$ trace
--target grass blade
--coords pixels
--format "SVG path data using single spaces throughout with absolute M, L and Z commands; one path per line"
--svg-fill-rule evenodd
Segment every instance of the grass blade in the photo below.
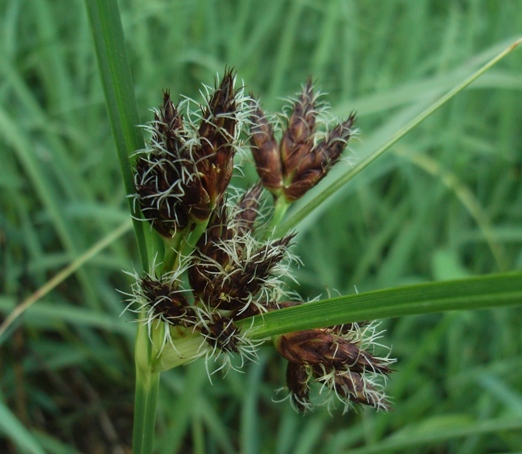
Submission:
M 254 330 L 254 337 L 259 338 L 281 334 L 289 332 L 353 322 L 457 310 L 469 310 L 522 305 L 522 273 L 516 272 L 483 276 L 459 280 L 412 285 L 333 298 L 314 302 L 269 313 L 261 317 L 246 319 L 240 324 L 245 327 L 252 326 Z
M 112 127 L 116 142 L 118 156 L 127 196 L 135 192 L 130 156 L 135 151 L 144 148 L 143 140 L 137 128 L 139 122 L 130 67 L 127 57 L 121 20 L 116 0 L 86 0 L 86 4 L 97 55 L 101 77 Z M 133 453 L 152 453 L 155 428 L 156 409 L 160 375 L 150 370 L 151 348 L 146 328 L 140 323 L 137 334 L 135 354 L 136 378 L 133 441 Z M 134 227 L 143 269 L 147 270 L 149 265 L 147 244 L 143 223 L 139 221 L 140 215 L 129 197 L 129 208 L 134 220 Z
M 33 454 L 44 454 L 45 452 L 32 435 L 20 422 L 2 402 L 0 402 L 0 431 L 7 435 L 12 442 L 19 448 L 21 452 L 25 452 Z
M 2 323 L 0 326 L 0 344 L 3 342 L 2 337 L 12 323 L 29 308 L 40 299 L 46 295 L 88 261 L 118 238 L 129 230 L 129 222 L 125 223 L 95 244 L 88 250 L 57 274 L 44 285 L 32 294 L 16 307 Z
M 86 0 L 87 8 L 99 66 L 99 70 L 104 90 L 108 112 L 115 140 L 122 175 L 127 195 L 135 193 L 130 156 L 134 151 L 144 148 L 142 135 L 137 127 L 140 123 L 135 100 L 132 77 L 126 51 L 122 26 L 117 3 L 115 0 Z M 148 269 L 148 256 L 143 223 L 137 219 L 140 215 L 129 198 L 129 208 L 134 220 L 134 227 L 143 268 Z

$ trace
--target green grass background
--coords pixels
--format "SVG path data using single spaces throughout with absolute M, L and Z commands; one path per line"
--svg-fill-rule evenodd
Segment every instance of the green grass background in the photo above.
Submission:
M 394 131 L 522 34 L 521 1 L 426 1 L 136 0 L 119 2 L 142 124 L 152 118 L 148 109 L 160 104 L 162 88 L 196 98 L 202 82 L 209 84 L 226 65 L 234 66 L 249 90 L 260 97 L 266 110 L 276 110 L 311 75 L 326 94 L 335 115 L 345 116 L 356 109 L 360 133 L 346 154 L 348 166 L 385 141 Z M 522 268 L 522 55 L 519 49 L 407 136 L 299 225 L 297 252 L 305 263 L 296 273 L 304 298 L 366 291 L 410 283 L 443 280 Z M 391 345 L 398 362 L 388 387 L 396 409 L 387 415 L 368 409 L 343 415 L 320 409 L 304 417 L 294 413 L 287 403 L 272 403 L 284 381 L 284 364 L 269 348 L 241 374 L 232 372 L 210 384 L 200 361 L 162 375 L 158 416 L 157 452 L 234 453 L 434 452 L 441 453 L 516 452 L 522 448 L 522 312 L 518 308 L 401 318 L 385 321 L 384 344 Z M 0 311 L 6 316 L 12 308 L 100 239 L 129 219 L 84 4 L 78 0 L 0 1 L 0 246 Z M 132 316 L 120 314 L 125 304 L 115 288 L 126 291 L 130 283 L 122 271 L 140 267 L 131 230 L 30 309 L 2 341 L 0 353 L 0 452 L 126 452 L 130 447 L 134 373 Z M 255 175 L 250 169 L 237 184 L 247 184 Z

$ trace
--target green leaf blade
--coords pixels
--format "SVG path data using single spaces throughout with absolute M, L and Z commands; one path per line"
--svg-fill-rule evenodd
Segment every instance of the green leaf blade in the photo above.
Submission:
M 490 275 L 444 282 L 436 282 L 398 287 L 316 301 L 298 306 L 280 310 L 242 321 L 241 326 L 245 328 L 252 326 L 254 338 L 259 338 L 283 334 L 290 332 L 354 322 L 458 310 L 472 310 L 522 305 L 522 273 L 515 272 Z
M 127 55 L 122 26 L 117 1 L 85 0 L 96 51 L 100 74 L 105 95 L 107 108 L 115 140 L 122 175 L 127 196 L 135 192 L 133 175 L 130 156 L 137 150 L 144 148 L 143 138 L 138 128 L 140 123 L 135 98 L 133 80 Z M 129 208 L 134 220 L 134 227 L 143 269 L 148 269 L 148 261 L 147 244 L 143 224 L 139 219 L 141 214 L 136 210 L 132 201 L 129 197 Z

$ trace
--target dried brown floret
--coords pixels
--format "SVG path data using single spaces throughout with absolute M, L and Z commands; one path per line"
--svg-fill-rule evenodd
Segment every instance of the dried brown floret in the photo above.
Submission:
M 357 323 L 335 327 L 306 330 L 279 336 L 275 343 L 276 347 L 280 354 L 289 361 L 289 367 L 287 371 L 287 387 L 290 392 L 290 397 L 299 410 L 306 410 L 308 406 L 299 404 L 307 401 L 304 396 L 308 396 L 309 382 L 313 379 L 332 391 L 337 398 L 344 402 L 346 407 L 352 404 L 366 404 L 385 411 L 390 406 L 380 384 L 377 380 L 378 376 L 383 378 L 392 371 L 389 365 L 392 361 L 389 357 L 377 357 L 362 347 L 366 344 L 370 349 L 375 339 L 375 326 L 367 325 L 363 331 Z M 303 380 L 299 381 L 295 371 L 300 371 Z M 306 388 L 304 382 L 304 371 L 307 371 L 306 380 Z M 289 376 L 288 370 L 294 374 Z
M 257 171 L 264 186 L 276 197 L 284 196 L 288 202 L 292 202 L 300 198 L 326 176 L 330 170 L 339 160 L 352 134 L 355 115 L 353 114 L 344 122 L 327 131 L 323 140 L 317 140 L 318 132 L 317 123 L 322 107 L 318 107 L 311 80 L 308 80 L 297 100 L 292 104 L 292 112 L 289 117 L 279 145 L 275 139 L 273 126 L 269 122 L 260 107 L 256 105 L 251 118 L 251 147 Z

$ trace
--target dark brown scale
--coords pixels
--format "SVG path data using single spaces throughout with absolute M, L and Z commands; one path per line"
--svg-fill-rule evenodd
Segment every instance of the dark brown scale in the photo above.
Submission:
M 290 179 L 299 166 L 300 162 L 307 157 L 312 149 L 316 125 L 316 118 L 317 112 L 315 108 L 315 103 L 312 82 L 309 78 L 298 100 L 293 107 L 293 111 L 281 141 L 281 155 L 283 166 L 283 172 L 285 180 Z
M 313 365 L 323 365 L 330 368 L 341 369 L 349 368 L 352 371 L 360 373 L 367 371 L 383 374 L 388 374 L 392 371 L 387 365 L 380 360 L 369 353 L 361 349 L 356 345 L 333 333 L 328 329 L 319 328 L 282 335 L 279 341 L 278 350 L 287 360 L 295 362 L 302 362 Z
M 259 182 L 253 186 L 243 195 L 238 204 L 237 214 L 234 219 L 234 225 L 236 226 L 238 235 L 244 235 L 253 232 L 254 228 L 254 224 L 257 218 L 261 195 L 263 187 L 261 183 Z
M 279 195 L 278 194 L 283 185 L 283 173 L 279 147 L 274 136 L 272 125 L 269 123 L 259 105 L 257 103 L 252 104 L 253 112 L 250 119 L 252 124 L 250 141 L 252 154 L 256 165 L 257 172 L 264 186 L 275 195 Z
M 256 295 L 261 289 L 266 279 L 270 276 L 273 269 L 286 255 L 286 248 L 293 236 L 289 236 L 265 245 L 255 254 L 250 259 L 239 272 L 231 273 L 230 277 L 222 284 L 222 291 L 227 294 L 230 300 L 230 309 L 236 308 L 239 310 L 243 309 L 246 302 L 251 295 Z
M 362 404 L 386 410 L 389 410 L 389 403 L 383 398 L 381 393 L 377 392 L 360 374 L 353 372 L 348 373 L 338 373 L 335 377 L 335 390 L 340 396 L 348 399 L 358 404 Z M 377 398 L 378 395 L 381 398 Z
M 286 383 L 291 395 L 292 400 L 299 412 L 305 412 L 307 407 L 304 405 L 310 402 L 309 394 L 310 392 L 310 388 L 308 384 L 310 377 L 307 366 L 304 364 L 290 362 L 287 364 L 286 375 Z
M 160 116 L 156 112 L 155 117 L 156 127 L 153 136 L 153 141 L 164 143 L 166 150 L 174 155 L 178 155 L 181 148 L 183 148 L 186 136 L 183 125 L 183 117 L 171 101 L 169 91 L 164 91 L 164 95 L 163 104 L 160 110 Z
M 201 329 L 202 334 L 205 336 L 206 340 L 211 346 L 216 347 L 223 351 L 233 353 L 238 353 L 239 336 L 240 330 L 231 319 L 216 312 L 212 314 L 212 319 L 206 326 Z
M 233 159 L 235 152 L 233 141 L 236 134 L 237 120 L 237 111 L 236 94 L 234 90 L 234 74 L 232 70 L 227 70 L 222 81 L 209 100 L 207 107 L 203 109 L 202 114 L 203 118 L 198 131 L 201 145 L 196 151 L 194 157 L 197 173 L 201 176 L 202 184 L 208 195 L 212 205 L 219 203 L 231 179 L 233 170 Z
M 179 325 L 186 326 L 190 320 L 195 320 L 190 306 L 186 298 L 180 293 L 175 291 L 167 284 L 148 278 L 143 278 L 141 284 L 142 293 L 147 302 L 153 309 L 155 313 L 162 316 L 174 325 Z

